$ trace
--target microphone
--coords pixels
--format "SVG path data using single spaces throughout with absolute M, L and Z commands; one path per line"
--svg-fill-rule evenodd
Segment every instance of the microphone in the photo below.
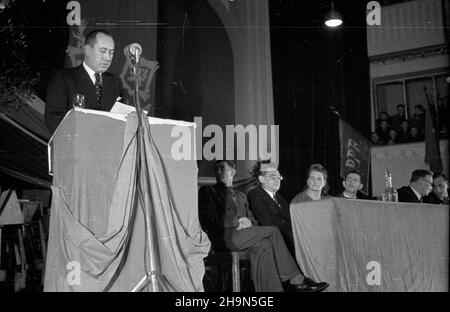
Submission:
M 124 52 L 125 56 L 131 60 L 129 61 L 131 61 L 135 60 L 136 64 L 138 64 L 140 60 L 140 57 L 142 53 L 142 48 L 140 44 L 136 43 L 133 43 L 126 46 L 125 45 Z

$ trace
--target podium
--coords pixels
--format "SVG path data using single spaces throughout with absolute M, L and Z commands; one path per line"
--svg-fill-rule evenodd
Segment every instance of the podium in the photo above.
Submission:
M 352 292 L 439 292 L 448 291 L 449 241 L 449 207 L 445 205 L 438 205 L 407 203 L 394 203 L 336 198 L 311 202 L 297 203 L 290 206 L 297 260 L 305 275 L 320 281 L 327 281 L 330 285 L 327 291 Z
M 132 291 L 146 273 L 150 259 L 146 239 L 146 230 L 143 209 L 151 209 L 155 226 L 157 258 L 163 279 L 160 291 L 203 291 L 202 280 L 204 272 L 203 258 L 208 254 L 210 243 L 206 235 L 201 229 L 198 219 L 197 188 L 197 167 L 195 157 L 195 127 L 193 123 L 146 117 L 150 125 L 145 148 L 150 173 L 148 190 L 141 190 L 136 186 L 137 176 L 142 173 L 136 171 L 136 138 L 137 118 L 135 114 L 123 115 L 77 108 L 68 113 L 49 142 L 50 169 L 53 174 L 52 199 L 44 291 Z M 179 161 L 173 155 L 178 136 L 172 133 L 189 133 L 192 156 Z M 150 206 L 136 200 L 136 192 L 147 192 L 151 201 Z M 142 290 L 150 291 L 148 287 Z

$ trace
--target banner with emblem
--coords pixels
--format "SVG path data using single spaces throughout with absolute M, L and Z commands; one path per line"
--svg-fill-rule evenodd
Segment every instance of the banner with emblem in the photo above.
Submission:
M 368 195 L 368 191 L 370 163 L 370 149 L 371 145 L 369 141 L 356 130 L 343 120 L 339 118 L 340 146 L 341 161 L 340 164 L 340 173 L 342 178 L 345 178 L 345 175 L 348 171 L 355 170 L 359 171 L 361 175 L 361 181 L 363 184 L 361 191 L 363 194 Z
M 98 0 L 94 1 L 80 0 L 78 1 L 67 1 L 67 13 L 66 20 L 70 28 L 68 46 L 66 52 L 66 58 L 65 67 L 74 67 L 80 65 L 83 59 L 83 46 L 86 34 L 95 29 L 102 29 L 108 31 L 114 39 L 115 45 L 114 56 L 109 71 L 119 76 L 122 80 L 126 97 L 123 102 L 133 103 L 134 87 L 134 78 L 131 64 L 123 52 L 125 47 L 131 43 L 139 43 L 143 48 L 138 72 L 139 94 L 141 106 L 148 111 L 154 100 L 154 88 L 152 82 L 158 67 L 158 63 L 156 59 L 158 0 Z

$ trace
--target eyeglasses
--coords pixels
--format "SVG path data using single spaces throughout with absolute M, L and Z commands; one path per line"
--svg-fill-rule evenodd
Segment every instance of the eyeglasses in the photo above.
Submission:
M 433 181 L 430 181 L 424 178 L 423 181 L 427 182 L 430 186 L 433 184 Z
M 283 177 L 281 175 L 279 176 L 272 174 L 268 174 L 270 175 L 264 175 L 264 177 L 266 177 L 272 180 L 279 180 L 279 181 L 283 180 Z

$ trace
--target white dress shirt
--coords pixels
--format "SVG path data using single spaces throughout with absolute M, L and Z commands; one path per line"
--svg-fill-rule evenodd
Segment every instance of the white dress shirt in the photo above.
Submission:
M 85 70 L 86 70 L 94 85 L 95 85 L 95 71 L 93 70 L 83 61 L 83 66 Z M 102 75 L 100 72 L 100 76 Z
M 356 194 L 353 196 L 354 195 L 349 195 L 345 190 L 343 193 L 344 198 L 351 199 L 357 199 Z
M 277 202 L 275 195 L 276 197 L 276 193 L 272 192 L 268 190 L 263 187 L 263 188 L 270 196 L 278 205 L 280 205 L 278 201 Z
M 422 199 L 422 195 L 421 197 L 420 193 L 417 192 L 414 188 L 410 186 L 410 187 L 413 191 L 420 202 Z

